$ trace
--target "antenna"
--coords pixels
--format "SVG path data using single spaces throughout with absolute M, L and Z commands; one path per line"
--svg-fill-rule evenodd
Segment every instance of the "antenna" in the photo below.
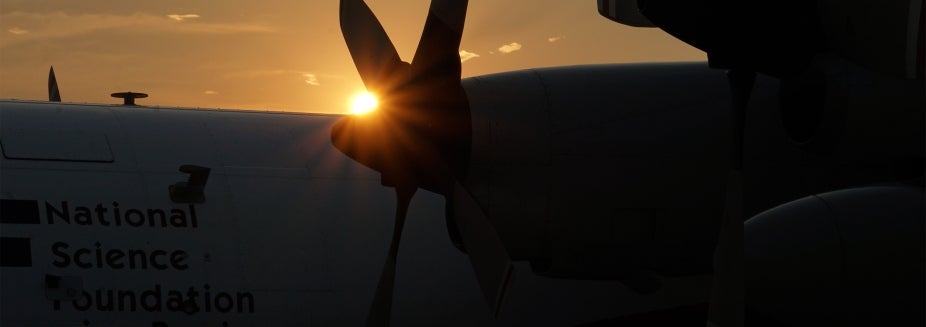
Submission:
M 52 65 L 50 68 L 48 80 L 48 86 L 49 102 L 61 102 L 61 99 L 59 90 L 54 71 Z
M 144 93 L 126 92 L 119 92 L 117 93 L 112 93 L 111 96 L 116 98 L 120 98 L 124 99 L 123 105 L 130 106 L 135 106 L 135 98 L 145 98 L 149 95 Z

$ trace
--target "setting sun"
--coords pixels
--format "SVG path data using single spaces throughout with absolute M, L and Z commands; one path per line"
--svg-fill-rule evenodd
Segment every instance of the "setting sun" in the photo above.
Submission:
M 351 113 L 356 114 L 364 114 L 369 112 L 375 110 L 378 104 L 377 98 L 373 94 L 364 92 L 354 97 L 351 103 Z

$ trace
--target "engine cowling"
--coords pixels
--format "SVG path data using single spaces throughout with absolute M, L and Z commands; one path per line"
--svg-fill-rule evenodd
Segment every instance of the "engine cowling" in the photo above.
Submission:
M 752 218 L 745 223 L 746 321 L 751 324 L 764 323 L 777 326 L 922 326 L 924 319 L 924 259 L 924 193 L 921 187 L 886 186 L 847 189 L 810 196 L 773 208 Z
M 473 131 L 471 160 L 464 184 L 487 213 L 514 260 L 530 260 L 536 273 L 553 277 L 581 279 L 620 279 L 644 270 L 664 275 L 684 275 L 709 272 L 720 219 L 724 176 L 728 168 L 729 131 L 728 96 L 723 72 L 708 68 L 705 63 L 681 64 L 596 66 L 530 70 L 466 79 L 463 83 L 471 104 Z M 711 85 L 696 92 L 690 84 Z M 673 101 L 665 101 L 663 94 L 672 94 Z M 457 214 L 451 205 L 448 215 Z M 705 113 L 705 107 L 718 109 Z

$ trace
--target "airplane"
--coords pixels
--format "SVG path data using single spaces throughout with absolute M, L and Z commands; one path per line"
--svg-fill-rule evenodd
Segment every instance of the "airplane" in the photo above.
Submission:
M 383 28 L 362 0 L 341 0 L 341 30 L 364 85 L 380 97 L 380 109 L 361 116 L 156 107 L 133 104 L 145 94 L 122 91 L 123 105 L 63 104 L 53 71 L 49 72 L 49 101 L 0 101 L 2 264 L 0 276 L 0 321 L 5 326 L 61 326 L 472 325 L 648 325 L 659 324 L 736 326 L 761 324 L 777 326 L 891 324 L 923 320 L 923 256 L 924 85 L 922 75 L 922 1 L 912 1 L 897 21 L 914 27 L 901 34 L 907 46 L 872 59 L 872 44 L 847 42 L 829 52 L 794 48 L 758 58 L 749 46 L 783 46 L 791 43 L 731 45 L 730 41 L 693 27 L 691 18 L 728 17 L 712 7 L 654 1 L 598 1 L 599 12 L 617 22 L 659 27 L 708 53 L 708 62 L 591 65 L 532 69 L 461 79 L 458 50 L 468 2 L 433 0 L 419 45 L 412 63 L 402 62 Z M 767 10 L 734 22 L 759 25 L 783 10 Z M 402 256 L 397 251 L 404 233 Z

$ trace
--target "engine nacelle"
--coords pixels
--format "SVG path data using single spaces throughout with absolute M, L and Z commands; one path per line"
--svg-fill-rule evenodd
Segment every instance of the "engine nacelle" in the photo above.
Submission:
M 530 260 L 537 273 L 553 277 L 584 279 L 619 279 L 643 270 L 666 275 L 682 275 L 709 272 L 720 219 L 724 178 L 728 169 L 730 143 L 729 96 L 723 71 L 709 69 L 705 63 L 681 63 L 677 64 L 572 67 L 568 69 L 537 69 L 465 79 L 463 83 L 471 103 L 473 130 L 471 161 L 464 185 L 472 192 L 498 231 L 513 260 Z M 690 84 L 709 85 L 696 91 Z M 666 101 L 664 94 L 671 94 L 672 100 Z
M 924 219 L 924 193 L 922 188 L 898 187 L 857 188 L 819 194 L 784 204 L 753 217 L 745 223 L 746 320 L 750 323 L 765 323 L 778 326 L 922 326 L 924 321 L 924 263 Z

